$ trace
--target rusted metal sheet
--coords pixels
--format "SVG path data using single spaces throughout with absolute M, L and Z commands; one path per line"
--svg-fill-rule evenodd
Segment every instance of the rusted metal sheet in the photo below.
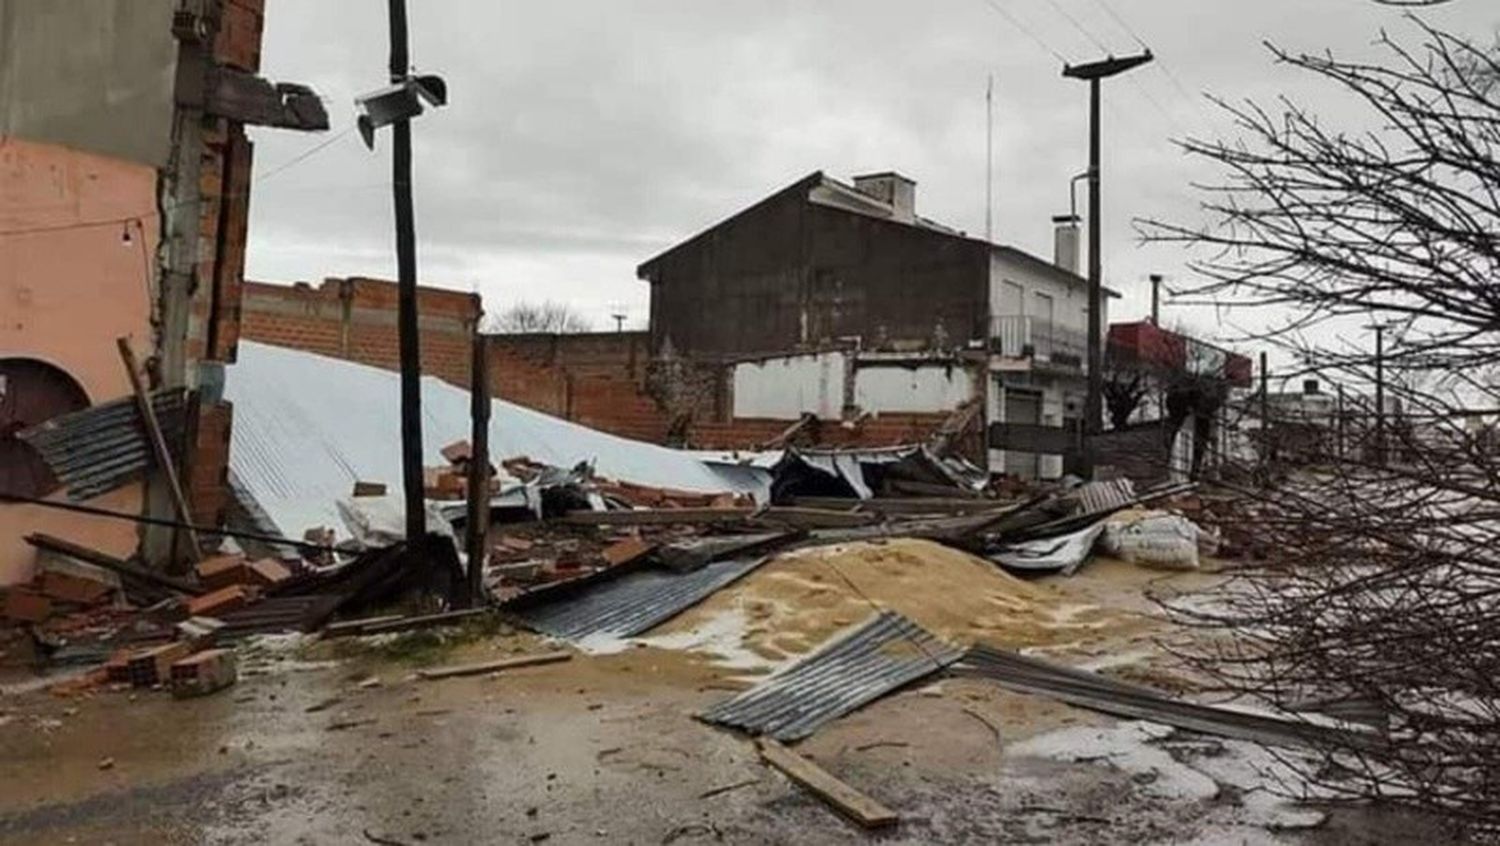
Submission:
M 841 633 L 811 653 L 752 688 L 701 713 L 701 719 L 786 741 L 807 737 L 819 727 L 905 685 L 943 669 L 962 658 L 963 650 L 943 641 L 905 617 L 890 611 L 879 612 L 860 625 Z
M 34 447 L 16 438 L 17 432 L 63 414 L 86 408 L 90 402 L 81 387 L 66 373 L 45 363 L 30 359 L 0 359 L 0 492 L 24 496 L 44 496 L 57 488 L 58 481 L 46 462 Z
M 18 433 L 18 437 L 38 453 L 74 501 L 85 500 L 115 489 L 139 477 L 155 460 L 135 399 L 128 397 L 52 418 Z M 166 389 L 152 393 L 151 400 L 169 447 L 180 443 L 185 419 L 185 393 L 180 389 Z
M 556 600 L 519 609 L 517 615 L 522 623 L 542 633 L 565 639 L 627 637 L 639 634 L 672 617 L 757 568 L 768 559 L 760 555 L 716 561 L 694 571 L 680 574 L 661 569 L 645 568 L 597 583 L 582 591 L 559 595 Z

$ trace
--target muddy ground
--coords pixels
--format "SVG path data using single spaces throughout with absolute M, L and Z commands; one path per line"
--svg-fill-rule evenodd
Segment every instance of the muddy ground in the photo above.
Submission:
M 463 662 L 553 648 L 529 635 L 498 630 L 446 648 L 418 639 L 376 645 L 278 643 L 246 657 L 242 682 L 215 696 L 179 702 L 160 692 L 104 692 L 70 699 L 12 686 L 0 699 L 0 843 L 98 844 L 843 843 L 1263 843 L 1324 844 L 1440 842 L 1425 821 L 1367 808 L 1266 811 L 1272 796 L 1236 781 L 1234 748 L 1197 736 L 1152 737 L 1145 752 L 1107 748 L 1135 727 L 1040 698 L 1004 693 L 981 681 L 948 679 L 899 693 L 828 726 L 797 747 L 836 775 L 902 813 L 898 829 L 872 837 L 760 762 L 752 744 L 740 735 L 702 724 L 691 715 L 745 683 L 706 655 L 643 647 L 493 675 L 426 681 L 414 677 L 416 665 Z M 1151 674 L 1150 637 L 1167 633 L 1139 591 L 1154 575 L 1112 561 L 1064 582 L 1058 589 L 1080 600 L 1107 602 L 1134 617 L 1134 624 L 1051 650 L 1080 663 L 1119 664 L 1128 655 L 1137 673 Z M 1045 754 L 1060 742 L 1077 753 Z

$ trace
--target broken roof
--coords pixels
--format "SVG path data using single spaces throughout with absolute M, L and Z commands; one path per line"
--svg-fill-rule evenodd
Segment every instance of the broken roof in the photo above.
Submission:
M 235 404 L 229 465 L 238 482 L 283 533 L 298 537 L 310 526 L 342 527 L 336 502 L 350 495 L 355 480 L 400 484 L 399 373 L 300 351 L 241 340 L 237 362 L 226 370 L 225 398 Z M 520 456 L 563 468 L 590 461 L 600 476 L 645 485 L 700 492 L 735 492 L 763 496 L 769 482 L 743 473 L 723 473 L 689 453 L 608 434 L 497 399 L 492 401 L 489 448 L 496 460 Z M 470 435 L 469 392 L 432 377 L 421 379 L 424 464 L 446 466 L 439 447 Z

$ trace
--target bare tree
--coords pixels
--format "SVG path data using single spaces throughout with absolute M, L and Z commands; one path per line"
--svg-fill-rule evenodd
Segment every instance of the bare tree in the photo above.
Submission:
M 1273 111 L 1254 104 L 1220 103 L 1235 119 L 1244 139 L 1233 143 L 1185 142 L 1188 153 L 1218 163 L 1227 178 L 1206 190 L 1207 227 L 1143 221 L 1147 238 L 1194 247 L 1202 283 L 1184 298 L 1266 312 L 1266 326 L 1246 338 L 1281 350 L 1296 374 L 1318 374 L 1353 390 L 1334 411 L 1304 408 L 1261 415 L 1248 403 L 1261 435 L 1254 483 L 1234 488 L 1241 498 L 1219 516 L 1223 527 L 1268 551 L 1268 560 L 1241 569 L 1210 610 L 1176 608 L 1181 618 L 1210 630 L 1186 656 L 1238 694 L 1254 695 L 1289 709 L 1334 704 L 1372 719 L 1375 728 L 1329 748 L 1303 775 L 1334 796 L 1385 799 L 1437 811 L 1471 836 L 1500 836 L 1500 466 L 1490 434 L 1500 405 L 1500 89 L 1496 50 L 1412 19 L 1421 43 L 1413 48 L 1382 34 L 1385 60 L 1372 64 L 1272 50 L 1276 59 L 1334 85 L 1366 108 L 1371 129 L 1341 132 L 1287 99 Z M 1267 449 L 1282 422 L 1324 431 L 1296 467 L 1268 467 Z M 1385 346 L 1378 358 L 1372 349 L 1373 325 L 1383 326 Z M 1370 398 L 1378 377 L 1383 403 Z
M 487 332 L 501 334 L 570 334 L 585 333 L 593 330 L 590 321 L 567 304 L 550 301 L 539 302 L 519 301 L 486 319 L 484 328 Z

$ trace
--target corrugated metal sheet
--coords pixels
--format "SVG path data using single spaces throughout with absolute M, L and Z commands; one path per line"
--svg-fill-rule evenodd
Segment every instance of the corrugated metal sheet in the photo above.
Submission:
M 1136 496 L 1132 482 L 1127 477 L 1113 480 L 1087 483 L 1079 487 L 1077 495 L 1083 513 L 1087 514 L 1115 510 L 1124 507 L 1134 501 Z
M 641 633 L 681 612 L 763 564 L 767 559 L 761 555 L 716 561 L 694 571 L 680 574 L 660 569 L 642 569 L 594 584 L 581 592 L 560 595 L 556 600 L 518 610 L 517 615 L 524 624 L 542 633 L 571 640 L 593 637 L 628 637 Z
M 244 608 L 219 616 L 225 627 L 218 631 L 217 636 L 221 641 L 232 641 L 258 634 L 311 631 L 327 617 L 343 598 L 336 595 L 313 594 L 309 595 L 270 597 Z
M 72 500 L 80 501 L 111 491 L 140 476 L 155 460 L 135 399 L 128 397 L 55 418 L 19 433 L 19 437 L 37 450 Z M 180 389 L 165 389 L 152 394 L 152 403 L 169 448 L 175 447 L 183 436 L 185 413 L 184 392 Z
M 308 527 L 328 526 L 347 536 L 335 502 L 348 496 L 354 481 L 386 482 L 395 492 L 401 479 L 399 406 L 391 399 L 398 395 L 399 374 L 375 367 L 241 340 L 236 363 L 226 370 L 224 396 L 236 406 L 229 462 L 239 485 L 251 495 L 281 534 L 300 538 Z M 607 434 L 496 398 L 491 409 L 490 453 L 497 464 L 504 458 L 523 456 L 554 467 L 570 468 L 587 461 L 601 477 L 643 485 L 709 493 L 748 493 L 766 500 L 770 477 L 762 470 L 747 470 L 730 479 L 690 453 Z M 441 446 L 471 436 L 469 392 L 432 377 L 424 377 L 421 384 L 425 465 L 446 465 Z
M 1146 687 L 998 649 L 977 646 L 965 654 L 954 670 L 961 674 L 982 677 L 1013 691 L 1049 696 L 1067 703 L 1122 717 L 1147 720 L 1184 729 L 1276 746 L 1327 746 L 1347 748 L 1378 742 L 1371 737 L 1294 720 L 1209 706 L 1177 699 Z
M 936 672 L 960 659 L 964 651 L 943 641 L 897 613 L 884 610 L 853 629 L 836 636 L 816 650 L 752 688 L 701 713 L 701 719 L 788 741 L 808 736 L 820 726 L 916 680 Z

